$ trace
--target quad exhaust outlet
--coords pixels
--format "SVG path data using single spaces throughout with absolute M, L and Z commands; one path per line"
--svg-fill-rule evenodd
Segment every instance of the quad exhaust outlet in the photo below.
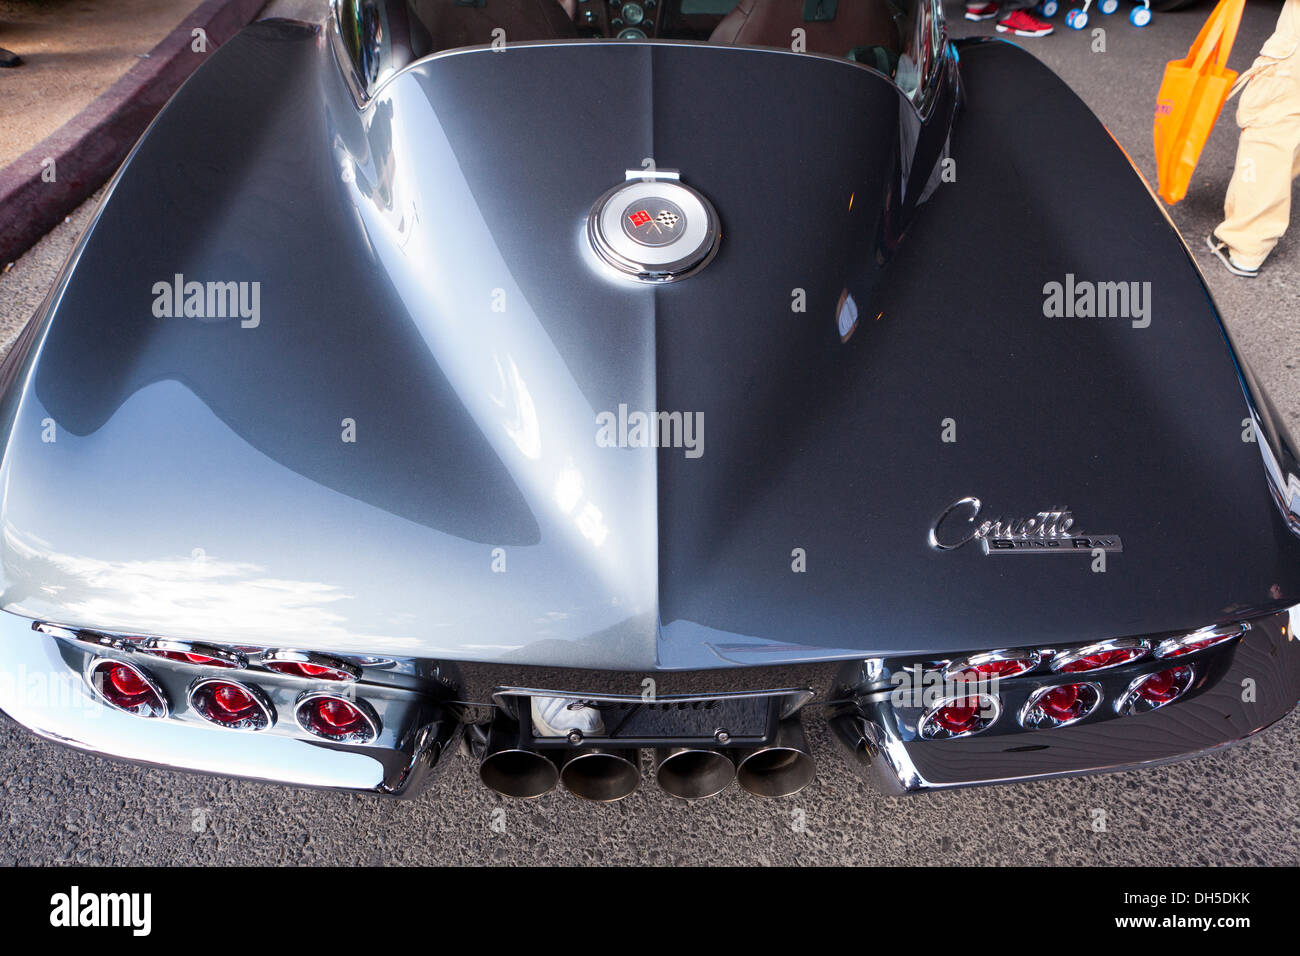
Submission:
M 737 780 L 746 791 L 762 797 L 783 797 L 796 793 L 811 783 L 815 776 L 815 763 L 809 750 L 805 731 L 799 718 L 794 716 L 781 722 L 773 739 L 769 744 L 744 752 L 738 761 Z
M 584 748 L 568 752 L 559 776 L 567 790 L 577 796 L 590 801 L 605 803 L 620 800 L 634 792 L 641 779 L 639 751 L 595 748 Z
M 517 722 L 502 715 L 492 722 L 481 752 L 480 778 L 484 785 L 505 796 L 524 799 L 540 798 L 561 783 L 572 794 L 586 800 L 604 803 L 618 801 L 634 793 L 641 780 L 640 750 L 591 745 L 562 750 L 540 750 L 533 745 L 533 737 Z M 763 797 L 790 796 L 807 786 L 815 778 L 815 765 L 800 718 L 796 716 L 781 721 L 769 743 L 750 749 L 717 749 L 691 745 L 669 746 L 653 750 L 654 777 L 660 789 L 672 796 L 690 801 L 720 795 L 735 780 L 746 792 Z
M 559 770 L 554 762 L 531 746 L 531 737 L 517 722 L 498 718 L 491 725 L 480 765 L 480 779 L 487 787 L 505 796 L 523 799 L 530 799 L 542 796 L 554 789 L 559 779 Z
M 732 757 L 724 751 L 682 746 L 655 750 L 655 776 L 659 787 L 672 796 L 684 799 L 701 799 L 717 795 L 729 786 L 736 776 L 736 766 Z

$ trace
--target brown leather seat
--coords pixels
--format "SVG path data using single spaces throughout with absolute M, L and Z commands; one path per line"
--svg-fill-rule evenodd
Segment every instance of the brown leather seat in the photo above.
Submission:
M 463 5 L 452 0 L 424 0 L 411 4 L 414 14 L 428 33 L 433 51 L 488 44 L 494 41 L 493 30 L 504 30 L 506 43 L 545 40 L 576 39 L 577 31 L 565 0 L 479 0 L 483 5 Z
M 805 0 L 739 0 L 735 8 L 725 17 L 710 37 L 710 42 L 728 44 L 791 48 L 794 42 L 793 30 L 806 30 L 807 52 L 846 57 L 854 48 L 877 46 L 899 51 L 902 38 L 889 5 L 885 0 L 839 0 L 834 20 L 809 22 L 804 19 Z

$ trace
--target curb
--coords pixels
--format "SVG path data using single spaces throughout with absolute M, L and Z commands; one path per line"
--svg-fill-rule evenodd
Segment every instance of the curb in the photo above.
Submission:
M 252 19 L 264 5 L 266 0 L 206 0 L 124 75 L 64 125 L 0 171 L 0 266 L 15 260 L 104 183 L 112 175 L 158 112 L 194 69 Z M 207 52 L 200 54 L 191 51 L 191 30 L 201 28 L 207 33 Z M 52 182 L 42 181 L 43 161 L 54 159 L 56 179 Z

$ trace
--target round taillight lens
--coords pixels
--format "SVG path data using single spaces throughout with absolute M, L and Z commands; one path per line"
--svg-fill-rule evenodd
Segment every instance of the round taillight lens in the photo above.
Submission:
M 255 687 L 231 681 L 214 679 L 197 681 L 191 688 L 189 698 L 191 707 L 206 720 L 230 729 L 258 731 L 270 727 L 274 721 L 273 711 L 269 702 Z
M 944 677 L 950 680 L 959 681 L 999 680 L 1015 677 L 1033 670 L 1039 663 L 1039 653 L 1034 651 L 1016 649 L 987 652 L 952 662 L 944 668 Z
M 1102 694 L 1100 686 L 1092 683 L 1074 683 L 1041 688 L 1034 692 L 1021 710 L 1020 723 L 1028 729 L 1045 729 L 1066 726 L 1078 722 L 1091 714 L 1101 702 Z
M 1243 633 L 1245 629 L 1242 625 L 1232 625 L 1224 627 L 1208 628 L 1163 641 L 1156 647 L 1155 656 L 1162 659 L 1176 658 L 1232 641 Z
M 1182 665 L 1145 675 L 1134 680 L 1116 704 L 1116 710 L 1122 714 L 1129 715 L 1147 712 L 1160 708 L 1180 698 L 1191 688 L 1195 676 L 1192 665 Z
M 264 666 L 278 673 L 290 676 L 318 680 L 343 681 L 352 681 L 358 679 L 360 673 L 356 667 L 343 661 L 314 654 L 281 651 L 268 653 L 263 659 Z
M 973 695 L 947 698 L 939 701 L 922 715 L 918 728 L 920 736 L 927 739 L 938 739 L 969 736 L 983 731 L 996 722 L 1001 712 L 1001 705 L 996 696 L 988 694 Z
M 166 717 L 168 709 L 165 696 L 153 679 L 141 668 L 119 661 L 101 659 L 92 663 L 87 672 L 87 678 L 92 689 L 99 698 L 115 708 L 137 716 L 152 718 Z
M 349 700 L 331 695 L 315 694 L 301 698 L 296 710 L 296 717 L 300 726 L 310 733 L 329 740 L 352 743 L 367 743 L 375 739 L 379 731 L 379 722 L 372 709 L 361 700 Z
M 148 695 L 150 691 L 149 685 L 137 671 L 121 664 L 108 668 L 106 672 L 110 686 L 105 689 L 115 695 L 115 699 L 125 702 L 133 702 L 137 699 Z
M 1144 657 L 1151 648 L 1146 641 L 1137 639 L 1121 639 L 1098 643 L 1073 651 L 1061 653 L 1052 662 L 1052 672 L 1057 673 L 1074 674 L 1108 669 L 1134 662 Z

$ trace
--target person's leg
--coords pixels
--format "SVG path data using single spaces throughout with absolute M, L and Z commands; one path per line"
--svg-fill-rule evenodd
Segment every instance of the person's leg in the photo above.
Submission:
M 1253 126 L 1242 130 L 1234 172 L 1224 201 L 1225 219 L 1213 230 L 1216 237 L 1229 245 L 1233 262 L 1247 269 L 1257 269 L 1276 245 L 1289 223 L 1293 173 L 1300 130 L 1300 117 L 1288 124 L 1265 127 Z
M 1238 119 L 1242 126 L 1235 167 L 1225 198 L 1225 219 L 1213 230 L 1213 236 L 1227 245 L 1232 264 L 1249 271 L 1258 269 L 1286 230 L 1290 218 L 1292 183 L 1295 175 L 1300 139 L 1300 79 L 1286 74 L 1257 76 L 1248 86 L 1238 110 Z
M 993 18 L 998 15 L 1000 8 L 999 0 L 967 0 L 965 7 L 965 19 L 977 22 Z

